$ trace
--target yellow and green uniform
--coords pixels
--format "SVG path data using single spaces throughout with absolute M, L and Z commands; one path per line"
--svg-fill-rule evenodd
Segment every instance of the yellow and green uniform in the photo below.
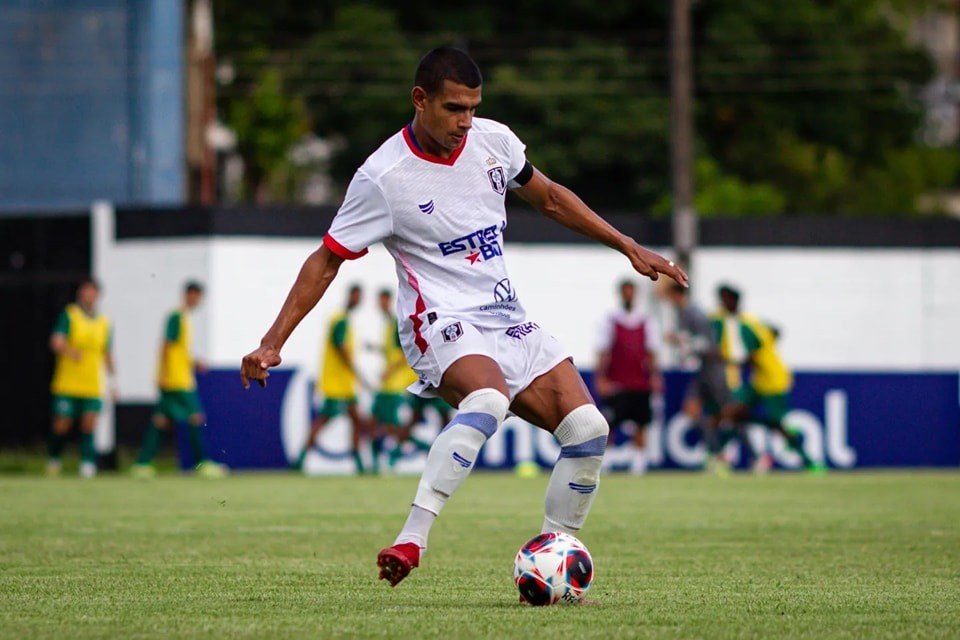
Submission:
M 88 315 L 78 304 L 70 304 L 59 314 L 52 333 L 62 335 L 70 348 L 80 353 L 80 360 L 75 360 L 66 353 L 57 354 L 51 388 L 54 416 L 77 418 L 84 413 L 98 413 L 102 407 L 102 396 L 104 388 L 104 369 L 111 344 L 112 332 L 108 318 L 102 314 Z
M 163 343 L 157 369 L 157 382 L 160 392 L 160 398 L 154 410 L 154 414 L 164 415 L 174 422 L 182 422 L 203 411 L 199 398 L 194 370 L 195 365 L 192 354 L 192 327 L 189 316 L 185 310 L 177 309 L 168 314 L 165 326 Z
M 401 346 L 396 317 L 390 316 L 386 324 L 385 329 L 382 349 L 385 365 L 385 371 L 392 371 L 383 382 L 379 391 L 375 396 L 371 412 L 378 423 L 400 426 L 400 409 L 406 401 L 406 388 L 417 380 L 417 376 L 408 365 Z
M 721 354 L 729 364 L 728 379 L 737 399 L 751 408 L 751 412 L 760 408 L 767 417 L 777 422 L 781 421 L 789 409 L 789 396 L 793 382 L 792 374 L 783 361 L 776 349 L 776 339 L 771 329 L 754 316 L 747 314 L 717 314 L 713 320 L 719 340 Z M 743 384 L 738 363 L 748 362 L 750 369 L 750 379 Z
M 331 318 L 321 361 L 321 373 L 316 382 L 316 393 L 325 399 L 319 413 L 331 418 L 343 413 L 349 405 L 356 403 L 356 388 L 357 380 L 355 374 L 341 356 L 337 348 L 343 347 L 352 363 L 354 354 L 354 342 L 352 330 L 347 312 L 343 310 Z

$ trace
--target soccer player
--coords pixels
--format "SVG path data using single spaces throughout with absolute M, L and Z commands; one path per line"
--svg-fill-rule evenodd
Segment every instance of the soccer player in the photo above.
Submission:
M 379 458 L 386 435 L 393 437 L 394 445 L 390 452 L 388 461 L 390 468 L 394 467 L 397 460 L 401 457 L 403 444 L 408 441 L 421 450 L 429 450 L 428 444 L 412 436 L 412 428 L 408 428 L 401 422 L 401 409 L 406 403 L 407 387 L 416 382 L 418 378 L 407 363 L 400 340 L 398 322 L 393 310 L 393 296 L 390 290 L 383 290 L 379 293 L 378 301 L 384 320 L 383 342 L 380 349 L 384 359 L 384 369 L 381 375 L 381 386 L 374 399 L 371 411 L 375 424 L 372 442 L 374 473 L 378 471 Z
M 350 317 L 362 300 L 362 288 L 358 285 L 352 285 L 349 290 L 345 308 L 337 313 L 330 319 L 322 357 L 321 370 L 316 382 L 315 394 L 324 399 L 311 425 L 308 436 L 294 465 L 294 469 L 301 469 L 307 454 L 323 427 L 331 420 L 344 413 L 348 415 L 352 425 L 352 452 L 358 474 L 365 473 L 360 450 L 362 438 L 369 431 L 368 422 L 360 416 L 357 406 L 357 383 L 362 380 L 357 373 L 354 361 L 354 339 Z
M 722 284 L 718 290 L 722 313 L 713 319 L 714 329 L 718 338 L 721 353 L 728 364 L 733 366 L 736 374 L 743 365 L 749 369 L 749 378 L 735 387 L 733 401 L 724 407 L 721 415 L 722 419 L 733 423 L 739 432 L 747 422 L 755 422 L 782 436 L 792 450 L 799 454 L 806 469 L 816 473 L 823 472 L 823 467 L 812 460 L 804 450 L 800 436 L 782 423 L 790 408 L 790 394 L 793 382 L 792 374 L 776 350 L 776 332 L 754 316 L 740 311 L 740 292 L 731 286 Z M 754 471 L 765 471 L 771 465 L 769 456 L 765 454 L 755 459 Z
M 395 586 L 419 565 L 434 520 L 471 471 L 480 448 L 502 423 L 508 410 L 555 435 L 562 449 L 547 488 L 543 530 L 575 533 L 582 527 L 595 495 L 609 426 L 593 402 L 567 351 L 536 322 L 528 320 L 505 266 L 502 232 L 506 225 L 504 193 L 510 188 L 549 218 L 623 253 L 635 270 L 655 280 L 661 272 L 685 284 L 687 275 L 677 266 L 614 229 L 570 191 L 548 179 L 526 160 L 523 144 L 509 128 L 495 121 L 474 117 L 481 100 L 481 73 L 469 55 L 454 48 L 437 48 L 421 58 L 412 88 L 413 119 L 375 151 L 355 173 L 340 209 L 320 247 L 307 258 L 278 316 L 257 347 L 242 360 L 241 381 L 265 383 L 269 368 L 281 364 L 280 351 L 293 330 L 324 293 L 344 260 L 361 258 L 372 244 L 381 243 L 395 260 L 399 281 L 400 336 L 407 359 L 420 379 L 410 390 L 424 396 L 440 395 L 458 411 L 432 444 L 409 515 L 393 545 L 377 554 L 380 577 Z
M 732 398 L 726 377 L 726 367 L 713 326 L 707 314 L 698 306 L 690 300 L 689 289 L 673 282 L 665 287 L 662 295 L 677 311 L 679 332 L 665 335 L 667 341 L 679 347 L 684 357 L 696 359 L 697 371 L 687 387 L 683 403 L 683 412 L 698 425 L 707 446 L 709 466 L 722 475 L 729 472 L 728 466 L 720 454 L 717 436 L 721 409 L 731 402 Z
M 611 427 L 623 429 L 627 422 L 632 423 L 633 431 L 632 441 L 627 445 L 631 454 L 629 472 L 642 475 L 646 471 L 645 432 L 652 419 L 651 394 L 663 392 L 663 379 L 658 367 L 656 355 L 660 348 L 660 330 L 655 320 L 647 316 L 636 304 L 636 286 L 631 280 L 625 280 L 619 284 L 620 308 L 607 316 L 602 327 L 599 345 L 600 350 L 596 372 L 596 388 L 604 403 L 612 412 Z
M 204 449 L 201 431 L 206 422 L 204 411 L 198 395 L 195 371 L 206 369 L 192 354 L 192 326 L 189 315 L 202 303 L 204 291 L 200 283 L 192 281 L 185 284 L 181 305 L 167 315 L 157 370 L 157 383 L 160 397 L 154 408 L 150 424 L 147 428 L 141 450 L 131 472 L 135 477 L 150 478 L 157 474 L 152 463 L 165 433 L 177 424 L 186 423 L 188 439 L 195 463 L 196 473 L 202 477 L 219 478 L 227 475 L 227 468 L 209 458 Z
M 114 370 L 111 348 L 112 329 L 108 318 L 96 310 L 101 291 L 98 283 L 90 278 L 79 283 L 75 302 L 66 306 L 56 320 L 50 340 L 50 346 L 55 355 L 55 367 L 51 385 L 53 421 L 49 444 L 48 476 L 58 476 L 62 468 L 61 457 L 67 435 L 75 422 L 79 427 L 81 460 L 79 471 L 82 478 L 90 478 L 96 475 L 96 453 L 94 445 L 94 431 L 101 408 L 104 385 L 104 367 L 112 377 Z

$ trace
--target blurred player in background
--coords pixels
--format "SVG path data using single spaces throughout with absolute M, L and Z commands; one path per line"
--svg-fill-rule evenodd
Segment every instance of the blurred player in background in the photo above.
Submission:
M 355 284 L 350 287 L 345 307 L 329 320 L 320 369 L 315 390 L 317 397 L 322 399 L 322 403 L 311 425 L 308 436 L 294 465 L 294 469 L 301 469 L 305 458 L 320 432 L 329 421 L 345 413 L 350 418 L 352 451 L 357 473 L 361 475 L 365 471 L 361 454 L 361 443 L 369 430 L 368 422 L 359 415 L 357 400 L 357 385 L 363 381 L 357 372 L 354 359 L 355 344 L 351 321 L 352 312 L 358 307 L 362 299 L 362 288 Z
M 497 122 L 473 117 L 481 101 L 482 76 L 474 61 L 461 50 L 438 47 L 420 59 L 412 88 L 413 119 L 375 151 L 356 172 L 322 246 L 307 259 L 274 323 L 262 339 L 260 346 L 242 360 L 241 381 L 247 386 L 251 378 L 263 384 L 270 368 L 281 363 L 280 350 L 296 326 L 323 295 L 344 260 L 362 257 L 373 244 L 381 243 L 395 260 L 398 277 L 401 340 L 407 359 L 420 378 L 411 390 L 421 396 L 441 396 L 459 411 L 433 442 L 409 515 L 394 543 L 377 554 L 380 577 L 395 586 L 418 566 L 436 517 L 469 474 L 485 441 L 501 426 L 508 410 L 555 435 L 562 449 L 548 485 L 542 530 L 575 533 L 583 526 L 596 492 L 609 426 L 593 402 L 567 351 L 537 323 L 529 321 L 506 271 L 501 233 L 506 226 L 505 193 L 510 188 L 550 219 L 620 251 L 638 272 L 655 280 L 661 272 L 685 283 L 683 270 L 611 227 L 569 190 L 549 180 L 526 160 L 525 146 L 509 128 Z
M 799 455 L 807 469 L 816 472 L 823 472 L 823 467 L 815 463 L 803 449 L 801 437 L 782 423 L 790 408 L 790 394 L 793 382 L 792 374 L 776 350 L 777 333 L 753 315 L 740 312 L 740 292 L 729 285 L 723 285 L 717 289 L 722 311 L 713 320 L 721 353 L 728 366 L 728 379 L 732 384 L 734 399 L 722 410 L 722 419 L 731 422 L 736 430 L 741 432 L 747 423 L 757 423 L 784 437 L 789 447 Z M 768 453 L 762 453 L 754 462 L 754 471 L 763 472 L 770 468 L 772 462 Z M 743 380 L 741 370 L 744 366 L 750 371 L 747 380 Z
M 159 391 L 159 399 L 153 411 L 151 422 L 146 431 L 140 453 L 130 472 L 137 477 L 148 478 L 157 475 L 152 462 L 166 433 L 179 424 L 186 424 L 188 440 L 198 475 L 210 478 L 219 478 L 227 475 L 227 468 L 209 458 L 205 451 L 201 431 L 206 422 L 204 411 L 197 392 L 196 371 L 204 371 L 205 367 L 193 354 L 193 338 L 191 314 L 202 302 L 204 291 L 201 283 L 190 281 L 184 287 L 181 305 L 168 314 L 164 326 L 164 332 L 157 370 L 157 383 Z
M 442 397 L 427 398 L 409 393 L 408 398 L 411 410 L 409 418 L 402 429 L 399 441 L 399 446 L 392 451 L 390 456 L 391 464 L 395 465 L 397 461 L 403 454 L 403 446 L 408 442 L 412 444 L 416 450 L 423 450 L 424 445 L 428 451 L 430 445 L 423 440 L 413 435 L 413 431 L 416 426 L 427 421 L 426 413 L 427 409 L 431 409 L 437 414 L 441 427 L 451 422 L 454 410 Z
M 58 476 L 62 469 L 61 456 L 71 426 L 76 423 L 80 429 L 81 477 L 88 478 L 95 476 L 97 471 L 94 431 L 101 410 L 104 387 L 104 368 L 112 377 L 114 368 L 111 352 L 112 329 L 108 318 L 97 311 L 101 288 L 93 279 L 86 279 L 79 284 L 75 302 L 66 306 L 56 320 L 50 340 L 50 346 L 55 355 L 55 367 L 51 385 L 53 422 L 49 443 L 49 459 L 47 465 L 47 475 Z
M 670 282 L 664 289 L 664 297 L 677 310 L 678 332 L 665 335 L 666 341 L 678 347 L 683 359 L 695 359 L 697 369 L 686 390 L 683 402 L 683 412 L 699 427 L 707 447 L 708 457 L 708 467 L 723 475 L 729 472 L 728 466 L 720 453 L 717 431 L 719 424 L 721 409 L 732 401 L 732 396 L 726 378 L 726 365 L 720 351 L 718 339 L 709 317 L 702 309 L 690 300 L 689 289 Z
M 388 436 L 393 442 L 389 457 L 389 465 L 392 469 L 402 453 L 402 445 L 409 440 L 420 450 L 429 450 L 429 444 L 412 437 L 410 430 L 406 429 L 401 417 L 402 410 L 407 404 L 407 387 L 417 381 L 417 376 L 410 368 L 404 355 L 400 339 L 397 319 L 393 311 L 393 299 L 391 291 L 385 289 L 379 292 L 378 303 L 384 319 L 384 332 L 380 349 L 384 360 L 384 367 L 381 377 L 381 385 L 375 396 L 371 410 L 372 417 L 375 422 L 374 435 L 372 442 L 374 473 L 379 472 L 379 459 L 383 444 Z
M 611 416 L 610 424 L 613 428 L 624 429 L 629 422 L 633 430 L 631 442 L 626 445 L 631 452 L 628 471 L 635 474 L 645 473 L 647 466 L 645 451 L 645 432 L 652 419 L 651 394 L 663 392 L 663 379 L 657 363 L 657 355 L 661 346 L 661 335 L 656 321 L 645 314 L 636 303 L 636 285 L 627 279 L 619 284 L 620 307 L 604 319 L 599 341 L 599 354 L 596 372 L 596 389 Z

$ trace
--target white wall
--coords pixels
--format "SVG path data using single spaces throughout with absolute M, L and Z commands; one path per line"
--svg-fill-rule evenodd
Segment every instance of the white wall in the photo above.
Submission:
M 782 350 L 789 363 L 799 369 L 927 370 L 960 368 L 960 250 L 743 249 L 711 248 L 700 250 L 691 277 L 695 300 L 712 310 L 715 288 L 719 282 L 732 282 L 744 291 L 743 307 L 782 328 Z M 228 238 L 129 240 L 115 242 L 99 229 L 95 250 L 97 273 L 106 288 L 102 307 L 114 320 L 122 399 L 129 402 L 153 399 L 153 373 L 165 313 L 177 305 L 184 281 L 195 278 L 207 284 L 207 298 L 194 320 L 198 349 L 214 367 L 237 367 L 241 356 L 255 347 L 277 313 L 304 259 L 319 245 L 320 238 Z M 616 283 L 630 275 L 628 262 L 613 251 L 597 246 L 525 245 L 508 243 L 506 249 L 511 278 L 532 319 L 551 331 L 570 349 L 581 366 L 593 366 L 598 321 L 616 302 Z M 379 342 L 381 331 L 374 294 L 382 287 L 396 288 L 393 262 L 382 247 L 375 247 L 362 259 L 346 263 L 328 293 L 288 342 L 283 354 L 286 365 L 315 370 L 326 319 L 344 302 L 349 284 L 360 283 L 368 292 L 355 321 L 359 340 Z M 647 309 L 669 327 L 673 314 L 652 294 L 653 286 L 644 282 L 640 285 Z M 360 365 L 372 379 L 380 363 L 373 353 L 363 355 Z

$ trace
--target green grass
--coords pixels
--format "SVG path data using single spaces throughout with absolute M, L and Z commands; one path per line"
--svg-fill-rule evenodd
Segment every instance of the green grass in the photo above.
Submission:
M 538 531 L 546 480 L 474 474 L 435 525 L 425 564 L 394 590 L 376 579 L 375 554 L 396 535 L 416 486 L 416 478 L 304 478 L 292 475 L 244 475 L 219 482 L 169 475 L 148 483 L 110 476 L 88 482 L 20 477 L 0 478 L 0 635 L 4 638 L 182 637 L 265 638 L 391 637 L 398 638 L 613 638 L 636 637 L 665 638 L 957 638 L 960 634 L 960 475 L 953 473 L 833 474 L 823 479 L 789 474 L 723 480 L 695 474 L 605 478 L 583 539 L 593 553 L 598 572 L 590 595 L 602 603 L 599 607 L 530 608 L 519 605 L 511 578 L 513 556 L 520 544 Z

